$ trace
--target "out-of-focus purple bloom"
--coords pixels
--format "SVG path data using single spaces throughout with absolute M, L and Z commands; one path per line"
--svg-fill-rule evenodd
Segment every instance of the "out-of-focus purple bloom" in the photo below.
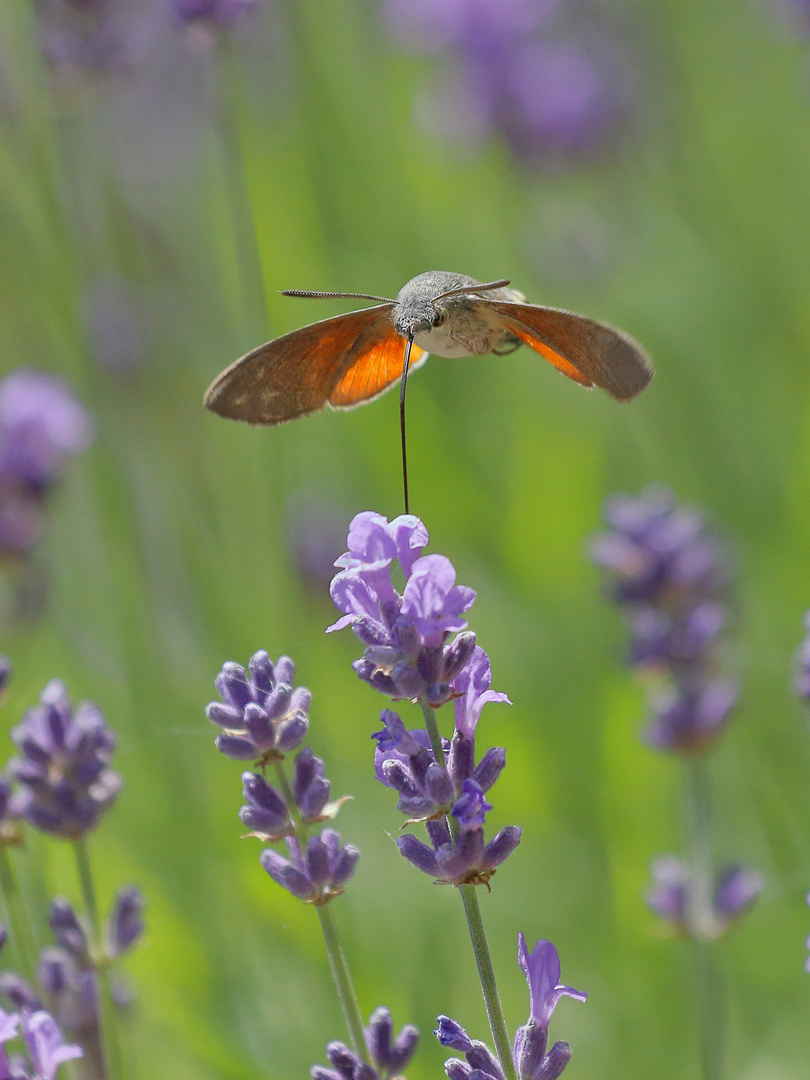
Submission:
M 308 839 L 304 852 L 297 838 L 289 836 L 285 838 L 290 859 L 285 858 L 271 848 L 264 849 L 260 857 L 260 863 L 271 878 L 301 900 L 318 905 L 324 904 L 343 891 L 346 883 L 354 872 L 360 853 L 353 845 L 340 846 L 340 836 L 335 830 L 326 828 L 318 835 Z
M 604 517 L 611 530 L 595 537 L 590 546 L 591 559 L 607 571 L 610 594 L 621 604 L 652 604 L 667 610 L 691 610 L 696 604 L 723 591 L 729 580 L 728 559 L 718 540 L 708 529 L 703 514 L 679 506 L 670 490 L 659 485 L 650 485 L 637 497 L 618 495 L 609 499 L 604 508 Z
M 471 658 L 453 682 L 453 688 L 456 730 L 469 738 L 473 736 L 484 705 L 489 702 L 503 702 L 511 704 L 507 694 L 490 690 L 492 675 L 488 654 L 481 647 L 476 645 Z
M 81 1046 L 66 1044 L 55 1022 L 48 1012 L 41 1010 L 33 1013 L 23 1011 L 22 1018 L 23 1037 L 32 1059 L 36 1076 L 42 1080 L 54 1080 L 60 1065 L 84 1055 Z
M 111 807 L 122 785 L 121 777 L 109 767 L 116 739 L 97 706 L 89 701 L 81 702 L 74 710 L 62 681 L 52 679 L 40 696 L 40 704 L 28 710 L 20 723 L 11 734 L 20 755 L 9 762 L 9 772 L 20 786 L 12 795 L 11 810 L 36 828 L 69 839 L 75 839 L 95 828 L 102 814 Z
M 806 940 L 806 946 L 809 952 L 807 959 L 806 959 L 804 967 L 806 972 L 810 973 L 810 935 Z M 805 897 L 806 902 L 810 907 L 810 892 Z
M 224 730 L 215 741 L 217 748 L 227 756 L 237 760 L 253 761 L 262 766 L 279 759 L 300 745 L 306 735 L 309 723 L 307 714 L 311 700 L 311 693 L 304 687 L 293 688 L 295 664 L 287 657 L 281 656 L 275 665 L 263 649 L 252 656 L 247 671 L 241 665 L 231 662 L 225 663 L 214 684 L 224 701 L 210 703 L 206 710 L 207 717 Z
M 112 960 L 118 959 L 134 947 L 143 935 L 145 928 L 143 916 L 145 901 L 141 890 L 134 885 L 119 890 L 116 896 L 112 911 L 106 926 L 105 941 L 107 957 Z
M 20 367 L 0 380 L 0 554 L 25 556 L 36 546 L 44 532 L 44 500 L 65 469 L 70 458 L 90 445 L 94 436 L 94 426 L 89 415 L 76 399 L 62 380 L 32 369 Z
M 69 953 L 80 966 L 90 966 L 89 947 L 87 933 L 72 905 L 66 900 L 58 898 L 52 902 L 49 920 L 50 927 L 59 945 Z
M 695 937 L 705 941 L 714 940 L 725 932 L 733 921 L 749 910 L 764 887 L 760 874 L 740 865 L 732 865 L 722 868 L 717 875 L 713 888 L 703 902 L 688 868 L 678 857 L 667 855 L 654 859 L 650 869 L 653 883 L 647 892 L 647 903 L 651 910 L 670 925 L 678 935 Z
M 718 678 L 701 687 L 691 690 L 682 690 L 677 687 L 672 687 L 651 699 L 651 719 L 644 733 L 645 741 L 659 749 L 687 753 L 700 753 L 712 744 L 721 732 L 738 697 L 738 687 L 734 680 Z
M 42 1008 L 42 1002 L 28 981 L 15 973 L 6 971 L 0 974 L 0 994 L 8 1000 L 16 1010 L 20 1010 L 24 1008 L 30 1011 L 35 1011 Z
M 1 696 L 10 679 L 13 672 L 13 668 L 10 659 L 6 656 L 0 654 L 0 694 Z
M 386 1007 L 378 1007 L 371 1016 L 364 1034 L 372 1065 L 367 1064 L 342 1042 L 334 1041 L 327 1044 L 326 1052 L 331 1068 L 317 1065 L 310 1070 L 311 1080 L 382 1080 L 400 1073 L 412 1059 L 420 1036 L 419 1030 L 412 1025 L 404 1025 L 397 1038 L 393 1041 L 393 1025 L 390 1012 Z
M 85 1047 L 89 1049 L 92 1056 L 96 1057 L 98 1034 L 98 1001 L 96 973 L 89 968 L 81 966 L 70 953 L 59 947 L 48 947 L 42 950 L 37 971 L 38 982 L 46 997 L 48 1005 L 59 1025 L 75 1037 L 79 1037 Z
M 514 156 L 533 167 L 542 167 L 601 150 L 612 144 L 636 108 L 629 73 L 633 64 L 605 25 L 592 18 L 565 26 L 563 6 L 553 0 L 389 0 L 384 5 L 384 17 L 392 33 L 408 46 L 426 52 L 445 54 L 442 78 L 419 111 L 432 130 L 469 145 L 500 131 Z
M 111 74 L 130 70 L 143 59 L 150 34 L 147 12 L 132 5 L 117 3 L 112 0 L 43 0 L 37 6 L 40 44 L 44 57 L 62 79 L 74 79 L 83 74 Z
M 407 514 L 390 521 L 374 512 L 362 512 L 351 521 L 348 551 L 334 564 L 342 569 L 333 579 L 330 591 L 335 605 L 345 614 L 328 628 L 328 632 L 350 626 L 366 648 L 363 657 L 352 666 L 360 678 L 394 699 L 421 700 L 436 708 L 453 696 L 452 684 L 472 656 L 476 638 L 471 632 L 461 633 L 451 642 L 446 641 L 451 633 L 463 630 L 468 624 L 463 616 L 472 604 L 476 593 L 467 587 L 455 585 L 455 570 L 447 558 L 437 555 L 421 556 L 429 536 L 421 520 Z M 406 578 L 402 596 L 395 588 L 390 574 L 395 560 Z
M 506 826 L 486 845 L 482 826 L 462 829 L 454 841 L 446 818 L 439 820 L 427 820 L 426 826 L 431 845 L 427 845 L 411 834 L 404 835 L 397 840 L 400 853 L 419 869 L 439 882 L 455 885 L 470 884 L 488 884 L 496 869 L 519 845 L 522 830 L 517 826 Z
M 810 702 L 810 611 L 807 611 L 803 618 L 803 622 L 805 630 L 805 636 L 797 652 L 795 662 L 795 673 L 793 683 L 794 692 L 804 701 Z
M 169 0 L 169 5 L 176 17 L 184 23 L 204 22 L 215 27 L 224 28 L 230 26 L 246 14 L 253 11 L 256 6 L 256 0 Z

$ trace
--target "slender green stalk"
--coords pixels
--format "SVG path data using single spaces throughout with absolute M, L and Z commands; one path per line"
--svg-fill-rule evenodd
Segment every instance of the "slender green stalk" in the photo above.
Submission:
M 7 844 L 0 844 L 0 882 L 9 920 L 11 936 L 11 943 L 16 953 L 23 974 L 29 979 L 34 980 L 37 963 L 37 950 L 33 932 L 9 855 Z
M 349 1034 L 352 1049 L 367 1064 L 371 1065 L 365 1041 L 363 1024 L 358 1001 L 347 962 L 342 947 L 330 903 L 317 906 L 331 971 Z
M 510 1042 L 495 979 L 475 885 L 463 885 L 458 888 L 462 897 L 490 1026 L 500 1063 L 507 1080 L 516 1080 Z
M 507 1080 L 516 1080 L 510 1042 L 490 956 L 475 885 L 460 885 L 459 890 L 461 895 L 491 1031 L 500 1063 Z M 423 700 L 421 705 L 435 760 L 446 768 L 445 758 L 434 710 Z M 452 814 L 446 816 L 453 839 L 457 838 L 459 831 L 458 823 Z
M 91 927 L 93 939 L 91 955 L 95 967 L 98 995 L 98 1033 L 104 1080 L 116 1080 L 121 1074 L 121 1059 L 115 1024 L 114 1009 L 104 954 L 103 933 L 87 847 L 86 838 L 82 837 L 73 841 L 78 876 L 85 909 Z
M 683 776 L 685 849 L 688 854 L 691 886 L 686 916 L 692 943 L 693 963 L 700 1044 L 701 1074 L 704 1080 L 720 1080 L 723 1074 L 725 1019 L 723 986 L 715 955 L 716 920 L 712 903 L 713 871 L 711 848 L 711 806 L 706 757 L 697 756 L 685 759 Z
M 226 194 L 232 226 L 247 332 L 257 339 L 266 337 L 267 313 L 266 292 L 263 272 L 248 188 L 246 182 L 242 144 L 239 128 L 239 115 L 243 105 L 238 60 L 228 34 L 222 34 L 217 44 L 220 64 L 217 74 L 219 81 L 215 89 L 218 132 L 221 144 Z

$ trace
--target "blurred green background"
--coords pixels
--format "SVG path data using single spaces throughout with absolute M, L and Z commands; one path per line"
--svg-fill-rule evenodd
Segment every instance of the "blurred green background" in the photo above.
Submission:
M 52 676 L 101 705 L 118 734 L 124 793 L 91 841 L 104 905 L 122 883 L 139 883 L 148 899 L 149 937 L 128 965 L 139 995 L 125 1039 L 129 1078 L 293 1080 L 324 1059 L 324 1042 L 344 1036 L 314 913 L 278 889 L 258 866 L 259 842 L 239 839 L 240 766 L 217 755 L 204 709 L 222 661 L 288 653 L 314 696 L 309 744 L 323 758 L 336 795 L 351 793 L 337 827 L 363 851 L 357 874 L 336 909 L 365 1015 L 382 1002 L 424 1032 L 410 1080 L 439 1076 L 445 1055 L 429 1033 L 440 1011 L 489 1038 L 459 898 L 406 865 L 393 846 L 401 822 L 390 793 L 372 778 L 370 737 L 384 701 L 353 676 L 354 636 L 322 633 L 335 616 L 323 578 L 300 570 L 302 538 L 319 534 L 334 557 L 356 511 L 401 512 L 396 393 L 351 414 L 326 413 L 271 431 L 226 422 L 202 410 L 201 395 L 219 369 L 264 339 L 350 306 L 280 297 L 283 287 L 395 293 L 412 275 L 434 268 L 511 281 L 532 300 L 581 311 L 623 327 L 646 344 L 658 370 L 650 389 L 628 406 L 580 389 L 524 348 L 509 358 L 434 359 L 409 382 L 411 505 L 478 597 L 470 621 L 514 707 L 489 706 L 478 729 L 479 747 L 506 746 L 508 767 L 494 793 L 493 825 L 522 824 L 523 844 L 480 898 L 510 1029 L 527 1018 L 527 989 L 515 962 L 517 931 L 557 944 L 565 982 L 591 993 L 587 1005 L 561 1004 L 550 1031 L 575 1051 L 565 1077 L 697 1077 L 695 1017 L 687 946 L 666 939 L 642 900 L 650 858 L 679 848 L 677 763 L 640 745 L 643 699 L 623 665 L 624 630 L 584 552 L 605 495 L 660 480 L 707 513 L 733 544 L 739 580 L 729 664 L 743 679 L 742 701 L 712 763 L 717 859 L 742 860 L 763 872 L 767 888 L 753 911 L 718 948 L 728 983 L 728 1076 L 750 1079 L 807 1077 L 808 976 L 803 970 L 810 881 L 809 745 L 801 711 L 789 692 L 791 662 L 810 595 L 810 80 L 802 14 L 761 3 L 557 4 L 574 36 L 579 13 L 608 25 L 626 81 L 623 119 L 593 151 L 523 164 L 496 130 L 476 146 L 425 131 L 418 102 L 448 59 L 398 41 L 375 2 L 266 2 L 224 34 L 209 24 L 181 25 L 162 4 L 137 6 L 137 46 L 124 69 L 89 72 L 42 57 L 51 10 L 17 1 L 0 9 L 0 366 L 34 366 L 66 377 L 99 423 L 95 446 L 76 459 L 54 502 L 49 536 L 35 560 L 49 587 L 42 616 L 6 621 L 1 639 L 17 670 L 1 716 L 10 728 Z M 49 895 L 78 896 L 71 863 L 59 845 L 32 836 L 16 865 L 43 926 Z

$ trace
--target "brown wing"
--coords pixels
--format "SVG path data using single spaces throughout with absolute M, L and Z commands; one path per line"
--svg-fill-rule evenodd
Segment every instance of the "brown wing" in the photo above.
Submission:
M 399 335 L 389 321 L 386 337 L 373 336 L 369 333 L 364 334 L 353 353 L 352 363 L 335 386 L 328 399 L 329 405 L 336 409 L 348 409 L 375 398 L 401 379 L 407 341 Z M 422 365 L 429 355 L 414 344 L 411 350 L 409 372 Z
M 498 312 L 504 323 L 514 334 L 553 364 L 566 375 L 585 386 L 599 386 L 621 402 L 636 396 L 650 381 L 654 372 L 645 350 L 630 336 L 608 325 L 571 312 L 537 305 L 488 300 L 482 297 L 480 301 Z
M 371 343 L 388 339 L 391 333 L 398 338 L 388 317 L 393 304 L 384 304 L 349 313 L 315 323 L 268 342 L 233 363 L 215 379 L 205 394 L 204 405 L 221 416 L 257 424 L 277 424 L 320 410 L 327 402 L 346 371 L 365 355 Z

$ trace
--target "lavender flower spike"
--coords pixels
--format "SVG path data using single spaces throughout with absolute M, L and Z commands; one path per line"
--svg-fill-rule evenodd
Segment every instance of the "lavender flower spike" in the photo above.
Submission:
M 9 772 L 20 786 L 11 798 L 10 811 L 40 830 L 68 839 L 77 839 L 96 827 L 101 816 L 112 804 L 122 784 L 121 777 L 108 766 L 116 743 L 115 737 L 97 706 L 86 700 L 73 709 L 63 682 L 52 679 L 40 696 L 40 704 L 28 710 L 20 723 L 11 733 L 20 755 L 9 762 Z
M 297 748 L 306 736 L 311 693 L 303 687 L 293 689 L 294 667 L 293 661 L 283 655 L 274 665 L 267 653 L 262 650 L 252 655 L 247 671 L 241 665 L 231 662 L 225 663 L 214 684 L 224 701 L 210 703 L 206 710 L 207 717 L 224 730 L 214 743 L 223 754 L 237 760 L 254 761 L 260 766 L 282 759 L 285 754 Z
M 271 848 L 265 849 L 260 856 L 261 865 L 273 880 L 303 901 L 317 905 L 324 904 L 344 891 L 344 886 L 353 873 L 360 853 L 352 844 L 341 848 L 339 835 L 334 829 L 325 828 L 320 835 L 309 839 L 303 852 L 297 838 L 285 837 L 290 859 L 285 858 Z

